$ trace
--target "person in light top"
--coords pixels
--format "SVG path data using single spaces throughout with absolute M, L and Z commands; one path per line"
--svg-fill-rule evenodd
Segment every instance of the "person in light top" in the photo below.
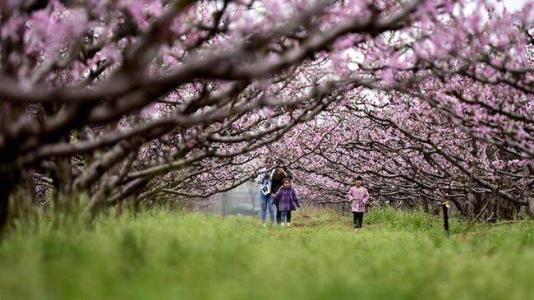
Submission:
M 260 206 L 260 215 L 263 227 L 267 225 L 266 224 L 267 211 L 269 212 L 270 220 L 271 224 L 274 224 L 276 212 L 273 203 L 271 192 L 271 184 L 272 184 L 270 176 L 266 169 L 267 168 L 262 168 L 256 181 L 259 185 L 260 191 L 259 190 Z
M 348 198 L 351 203 L 352 210 L 353 216 L 353 224 L 356 231 L 362 228 L 363 222 L 363 217 L 366 207 L 365 207 L 369 200 L 369 194 L 367 190 L 363 185 L 363 180 L 361 176 L 358 176 L 354 182 L 354 185 L 350 189 L 348 193 Z

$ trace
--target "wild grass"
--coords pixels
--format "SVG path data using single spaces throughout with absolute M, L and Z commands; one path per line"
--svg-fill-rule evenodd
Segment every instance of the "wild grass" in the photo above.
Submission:
M 59 226 L 45 220 L 37 226 L 28 226 L 12 231 L 0 245 L 0 299 L 284 299 L 531 299 L 534 294 L 534 223 L 527 223 L 497 226 L 479 225 L 469 228 L 462 222 L 455 220 L 451 222 L 452 236 L 448 239 L 444 236 L 440 220 L 420 212 L 401 212 L 390 209 L 375 210 L 365 216 L 365 229 L 358 233 L 352 232 L 350 216 L 309 208 L 295 213 L 292 227 L 260 227 L 257 218 L 208 216 L 196 213 L 171 212 L 162 210 L 145 212 L 137 216 L 105 217 L 98 219 L 92 228 L 85 227 L 81 221 Z

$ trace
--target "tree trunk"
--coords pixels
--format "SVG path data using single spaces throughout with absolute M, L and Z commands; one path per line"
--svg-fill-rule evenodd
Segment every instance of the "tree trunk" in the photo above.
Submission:
M 534 218 L 534 196 L 533 198 L 532 196 L 528 198 L 528 205 L 529 203 L 528 208 L 529 216 L 533 218 Z
M 9 197 L 15 186 L 17 181 L 17 175 L 15 174 L 0 173 L 0 239 L 1 239 L 6 229 L 8 223 L 9 213 Z

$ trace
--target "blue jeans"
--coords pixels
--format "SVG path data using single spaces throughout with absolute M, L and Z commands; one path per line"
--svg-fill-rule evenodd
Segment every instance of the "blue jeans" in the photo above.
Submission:
M 260 192 L 260 204 L 261 202 L 260 209 L 260 214 L 262 221 L 263 224 L 265 224 L 267 211 L 268 209 L 269 213 L 271 222 L 272 225 L 275 221 L 275 217 L 276 213 L 273 205 L 273 201 L 271 196 L 269 195 L 264 195 L 264 194 Z

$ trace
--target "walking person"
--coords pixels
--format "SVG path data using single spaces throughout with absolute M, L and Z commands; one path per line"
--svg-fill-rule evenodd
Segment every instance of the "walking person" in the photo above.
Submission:
M 353 215 L 353 221 L 354 229 L 357 231 L 361 229 L 363 225 L 363 217 L 366 209 L 365 207 L 369 200 L 369 194 L 367 190 L 363 185 L 363 180 L 361 176 L 358 176 L 354 182 L 354 185 L 350 189 L 348 193 L 348 198 L 351 202 L 351 206 Z
M 276 214 L 271 192 L 271 179 L 269 173 L 267 173 L 266 168 L 262 168 L 258 177 L 257 183 L 259 184 L 260 189 L 259 193 L 260 203 L 260 215 L 263 227 L 267 225 L 266 224 L 267 210 L 269 213 L 270 219 L 270 223 L 274 225 L 275 219 L 275 214 Z
M 278 204 L 278 208 L 281 214 L 281 218 L 280 222 L 281 226 L 291 226 L 291 212 L 297 209 L 300 205 L 296 192 L 291 183 L 291 179 L 285 178 L 283 181 L 283 185 L 273 197 Z
M 275 195 L 282 186 L 285 178 L 293 179 L 293 177 L 287 170 L 283 168 L 283 165 L 281 161 L 278 161 L 276 167 L 273 171 L 271 177 L 271 195 Z M 276 208 L 276 220 L 279 225 L 281 222 L 281 212 L 279 209 L 279 204 L 277 200 L 273 199 L 274 204 Z

